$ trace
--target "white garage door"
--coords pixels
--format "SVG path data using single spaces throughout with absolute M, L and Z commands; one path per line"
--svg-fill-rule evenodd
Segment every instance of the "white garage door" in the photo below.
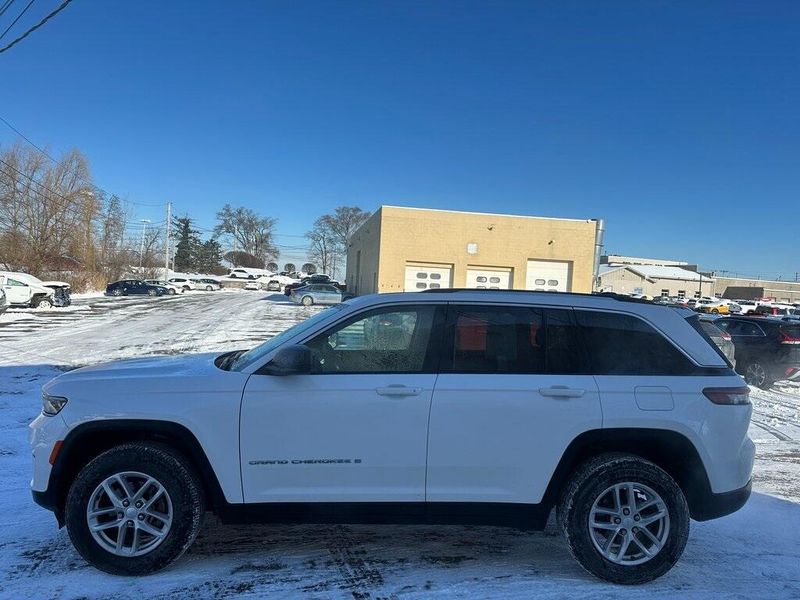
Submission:
M 537 291 L 560 291 L 564 292 L 569 291 L 569 262 L 563 262 L 529 260 L 527 265 L 526 284 L 526 289 Z
M 470 288 L 485 289 L 511 289 L 511 275 L 510 271 L 506 271 L 485 269 L 467 269 L 466 287 Z
M 405 271 L 405 278 L 404 287 L 405 291 L 419 291 L 427 289 L 443 288 L 447 288 L 451 287 L 452 275 L 452 267 L 440 267 L 418 266 L 407 265 Z

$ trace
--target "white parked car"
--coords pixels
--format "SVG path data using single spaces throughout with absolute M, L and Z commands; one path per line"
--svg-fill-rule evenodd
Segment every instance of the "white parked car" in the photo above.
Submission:
M 82 368 L 65 373 L 43 386 L 43 413 L 31 423 L 34 500 L 55 513 L 81 556 L 110 574 L 147 574 L 171 563 L 193 543 L 208 509 L 224 520 L 469 523 L 543 528 L 553 507 L 571 553 L 587 571 L 614 583 L 644 583 L 665 574 L 682 555 L 692 519 L 704 521 L 737 511 L 750 496 L 754 445 L 747 435 L 751 412 L 748 388 L 702 329 L 696 312 L 617 297 L 559 293 L 436 290 L 431 292 L 369 295 L 324 310 L 251 350 L 177 357 L 149 357 Z
M 192 279 L 185 277 L 173 277 L 168 280 L 168 283 L 180 287 L 185 291 L 201 289 L 197 283 Z
M 269 272 L 262 269 L 238 267 L 231 270 L 228 275 L 229 278 L 254 279 L 261 277 L 270 276 Z
M 168 295 L 174 295 L 184 293 L 185 289 L 180 285 L 167 281 L 155 279 L 149 279 L 144 282 L 151 285 L 155 285 L 165 287 Z
M 246 283 L 244 287 L 245 290 L 255 290 L 257 291 L 262 289 L 262 286 L 260 282 L 251 280 Z
M 208 278 L 192 278 L 191 281 L 195 286 L 193 289 L 208 291 L 217 291 L 221 289 L 221 284 L 216 280 Z
M 24 273 L 2 271 L 0 275 L 0 284 L 10 305 L 15 306 L 37 308 L 50 308 L 56 305 L 55 295 L 56 291 L 53 287 L 49 287 L 36 278 Z

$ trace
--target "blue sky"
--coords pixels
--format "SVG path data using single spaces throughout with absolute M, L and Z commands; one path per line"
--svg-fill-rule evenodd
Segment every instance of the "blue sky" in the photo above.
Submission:
M 713 268 L 752 274 L 793 276 L 800 268 L 797 238 L 800 196 L 800 2 L 566 2 L 238 2 L 111 2 L 75 0 L 65 11 L 14 49 L 0 56 L 0 115 L 53 153 L 77 146 L 89 156 L 97 184 L 142 204 L 173 202 L 178 214 L 189 213 L 202 227 L 213 227 L 216 208 L 229 201 L 277 218 L 285 257 L 295 257 L 303 235 L 317 216 L 345 202 L 371 210 L 383 204 L 582 218 L 605 217 L 609 252 L 681 259 Z M 13 34 L 57 5 L 56 0 L 38 0 Z M 163 219 L 161 208 L 139 206 L 137 218 Z M 0 123 L 0 143 L 10 143 L 16 136 Z

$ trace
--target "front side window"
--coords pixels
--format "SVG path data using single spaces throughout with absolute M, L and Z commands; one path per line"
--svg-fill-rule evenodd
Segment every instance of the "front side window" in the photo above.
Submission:
M 694 368 L 691 362 L 669 341 L 659 332 L 643 320 L 630 315 L 583 310 L 575 310 L 576 321 L 581 328 L 593 374 L 598 375 L 683 375 L 691 373 Z
M 452 350 L 447 350 L 441 370 L 458 373 L 558 374 L 577 373 L 581 368 L 580 352 L 577 345 L 575 328 L 568 311 L 506 306 L 485 306 L 481 307 L 453 307 L 448 318 L 449 337 L 453 340 Z
M 10 278 L 9 277 L 7 281 L 9 285 L 14 286 L 22 287 L 26 286 L 26 284 L 17 280 Z
M 435 306 L 397 307 L 377 309 L 337 325 L 306 343 L 313 353 L 312 372 L 317 374 L 358 373 L 416 373 L 433 372 L 435 357 L 428 355 L 436 310 Z

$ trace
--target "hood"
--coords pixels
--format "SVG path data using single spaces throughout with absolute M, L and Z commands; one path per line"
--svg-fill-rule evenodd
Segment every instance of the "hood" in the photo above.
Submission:
M 52 287 L 65 288 L 69 289 L 71 287 L 69 283 L 61 281 L 42 281 L 41 284 L 47 287 Z
M 177 356 L 158 356 L 123 360 L 80 368 L 63 374 L 53 380 L 45 386 L 84 381 L 101 380 L 113 380 L 145 378 L 155 380 L 161 377 L 172 379 L 176 377 L 196 377 L 213 370 L 217 369 L 213 362 L 220 353 L 204 353 L 200 354 Z

